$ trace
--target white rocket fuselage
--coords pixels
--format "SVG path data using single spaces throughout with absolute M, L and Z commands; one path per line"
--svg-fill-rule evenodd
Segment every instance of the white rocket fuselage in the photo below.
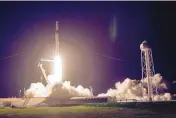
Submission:
M 55 39 L 55 47 L 56 45 L 55 50 L 55 56 L 59 54 L 59 28 L 58 21 L 56 21 L 56 26 Z
M 59 55 L 59 28 L 58 21 L 56 21 L 56 25 L 55 38 L 55 44 L 54 57 L 57 55 Z M 38 64 L 38 65 L 40 68 L 47 83 L 48 83 L 48 78 L 46 74 L 44 69 L 43 68 L 41 63 Z M 41 61 L 48 62 L 54 62 L 54 59 L 49 60 L 51 59 L 41 59 Z

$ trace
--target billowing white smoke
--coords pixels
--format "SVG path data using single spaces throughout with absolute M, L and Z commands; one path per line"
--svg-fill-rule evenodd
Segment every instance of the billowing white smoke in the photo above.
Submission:
M 26 91 L 26 96 L 27 96 L 30 97 L 28 96 L 35 97 L 46 97 L 51 94 L 51 88 L 50 90 L 48 86 L 46 87 L 41 83 L 37 82 L 39 83 L 33 83 L 31 84 L 29 89 L 27 90 Z
M 42 83 L 32 83 L 30 87 L 26 92 L 26 96 L 29 97 L 46 97 L 50 96 L 55 85 L 60 84 L 63 86 L 59 88 L 56 89 L 61 92 L 65 92 L 66 96 L 70 96 L 79 97 L 79 96 L 84 97 L 88 97 L 93 96 L 93 95 L 90 89 L 84 88 L 80 85 L 77 87 L 71 86 L 69 81 L 62 82 L 62 61 L 60 56 L 58 54 L 54 59 L 54 74 L 46 76 L 45 70 L 43 69 L 42 64 L 39 64 L 40 67 L 44 75 L 47 80 L 47 84 L 46 88 Z M 58 93 L 56 96 L 62 96 L 62 95 Z M 62 89 L 63 90 L 58 90 L 58 89 Z
M 57 91 L 61 91 L 66 93 L 64 94 L 69 94 L 66 96 L 79 97 L 89 97 L 93 96 L 92 91 L 91 93 L 90 89 L 82 87 L 81 85 L 77 86 L 78 87 L 72 86 L 70 85 L 70 81 L 66 81 L 62 83 L 61 82 L 62 87 L 58 89 L 62 89 Z M 39 97 L 49 97 L 51 95 L 52 91 L 52 90 L 54 86 L 53 84 L 47 84 L 46 88 L 42 83 L 37 82 L 39 83 L 32 83 L 30 87 L 26 92 L 26 96 Z M 58 97 L 62 96 L 63 92 L 62 94 L 57 93 Z
M 172 99 L 171 94 L 169 93 L 165 93 L 160 95 L 155 95 L 154 97 L 154 101 L 167 101 Z
M 64 89 L 68 91 L 69 91 L 70 94 L 74 97 L 89 97 L 93 96 L 93 95 L 91 90 L 87 88 L 84 88 L 80 85 L 76 87 L 70 85 L 70 81 L 65 81 L 63 84 L 62 89 Z
M 115 89 L 110 88 L 107 92 L 108 93 L 104 93 L 97 95 L 100 96 L 109 96 L 115 99 L 116 100 L 125 100 L 132 99 L 139 100 L 143 100 L 147 98 L 147 91 L 146 87 L 147 83 L 147 79 L 144 79 L 143 83 L 144 85 L 144 87 L 142 87 L 141 82 L 136 80 L 132 80 L 128 78 L 121 83 L 119 82 L 115 83 Z M 160 74 L 156 74 L 152 79 L 152 86 L 157 87 L 158 91 L 160 90 L 167 89 L 167 87 L 166 85 L 163 81 L 162 76 Z M 157 95 L 153 95 L 153 99 L 157 101 L 162 100 L 170 100 L 171 98 L 171 94 L 169 93 L 161 93 Z
M 139 84 L 139 82 L 135 80 L 132 80 L 128 78 L 124 80 L 125 81 L 121 83 L 119 82 L 115 83 L 115 89 L 109 89 L 106 94 L 100 94 L 97 96 L 109 96 L 115 98 L 117 100 L 121 100 L 132 99 L 141 100 L 142 92 L 141 84 Z M 143 88 L 144 91 L 147 91 L 145 90 L 147 89 Z
M 163 77 L 158 73 L 159 74 L 155 74 L 152 79 L 152 83 L 155 88 L 156 86 L 159 90 L 166 89 L 167 89 L 167 87 L 163 80 Z M 147 87 L 147 78 L 146 78 L 143 80 L 145 81 L 141 80 L 142 81 L 145 87 L 146 85 Z
M 69 81 L 62 82 L 62 62 L 60 56 L 56 56 L 54 61 L 55 65 L 54 70 L 55 70 L 53 75 L 48 75 L 47 80 L 47 85 L 45 86 L 41 83 L 32 83 L 30 87 L 26 92 L 26 96 L 29 97 L 49 97 L 50 95 L 53 96 L 62 98 L 79 97 L 89 97 L 93 96 L 92 92 L 90 89 L 84 88 L 80 85 L 76 87 L 72 86 L 71 86 Z M 134 80 L 127 78 L 121 83 L 119 82 L 115 83 L 115 89 L 110 89 L 104 94 L 100 94 L 97 96 L 110 96 L 114 98 L 116 99 L 114 100 L 123 100 L 130 99 L 141 100 L 147 98 L 147 81 L 146 77 L 145 79 L 140 81 Z M 152 86 L 157 87 L 158 91 L 163 89 L 167 89 L 167 87 L 165 83 L 163 82 L 162 77 L 160 74 L 156 74 L 152 79 Z M 163 93 L 159 95 L 154 95 L 153 98 L 155 100 L 169 100 L 172 98 L 171 97 L 170 93 Z M 60 87 L 56 88 L 57 92 L 53 92 L 55 85 L 61 85 Z M 44 70 L 40 64 L 40 68 L 41 68 L 44 75 L 46 75 Z M 142 81 L 143 85 L 142 87 L 141 82 Z

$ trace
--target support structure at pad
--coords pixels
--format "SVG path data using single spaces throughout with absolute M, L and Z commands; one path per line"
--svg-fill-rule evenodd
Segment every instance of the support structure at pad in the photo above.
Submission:
M 144 81 L 145 77 L 147 81 L 148 95 L 148 100 L 151 101 L 152 101 L 154 91 L 156 94 L 157 92 L 157 88 L 156 86 L 152 84 L 152 79 L 156 79 L 154 77 L 155 73 L 153 59 L 152 54 L 152 50 L 149 46 L 147 42 L 148 41 L 143 41 L 141 45 L 140 44 L 141 54 L 141 59 L 142 75 L 142 89 L 144 86 Z M 143 94 L 144 96 L 144 93 Z

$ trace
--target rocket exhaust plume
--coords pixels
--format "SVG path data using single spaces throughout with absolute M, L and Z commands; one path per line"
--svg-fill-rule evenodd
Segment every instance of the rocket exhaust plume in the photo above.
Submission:
M 55 40 L 55 45 L 56 43 L 55 48 L 55 56 L 53 61 L 54 63 L 54 73 L 55 74 L 51 75 L 50 76 L 48 79 L 49 82 L 54 85 L 58 83 L 62 82 L 62 62 L 61 58 L 59 54 L 59 28 L 58 21 L 56 21 L 56 25 Z
M 56 80 L 56 82 L 62 82 L 62 61 L 60 56 L 58 55 L 57 55 L 54 60 L 54 73 Z
M 49 83 L 53 85 L 53 86 L 57 84 L 62 82 L 62 61 L 60 56 L 58 55 L 56 56 L 55 56 L 53 61 L 54 65 L 54 74 L 50 75 L 48 75 L 48 79 L 47 79 Z

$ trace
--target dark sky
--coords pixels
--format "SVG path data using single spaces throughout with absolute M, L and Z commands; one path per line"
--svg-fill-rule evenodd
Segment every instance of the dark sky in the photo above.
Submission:
M 54 43 L 55 23 L 57 19 L 59 21 L 60 43 L 60 47 L 63 63 L 63 79 L 71 81 L 71 84 L 76 85 L 80 84 L 86 87 L 92 86 L 95 93 L 105 92 L 108 88 L 113 87 L 115 82 L 124 80 L 127 77 L 134 79 L 141 79 L 140 50 L 139 46 L 143 40 L 147 40 L 152 47 L 155 69 L 156 73 L 159 73 L 170 83 L 176 79 L 175 58 L 176 22 L 176 2 L 0 2 L 0 57 L 10 56 L 9 55 L 17 54 L 19 55 L 9 58 L 0 60 L 0 97 L 17 96 L 19 89 L 28 88 L 31 82 L 35 82 L 40 81 L 40 71 L 37 65 L 41 57 L 46 58 L 52 57 L 53 53 Z M 116 21 L 116 35 L 115 39 L 112 39 L 112 33 L 113 17 Z M 96 54 L 98 53 L 122 59 L 121 61 L 115 60 L 98 55 Z M 174 85 L 170 86 L 170 91 L 174 93 Z

